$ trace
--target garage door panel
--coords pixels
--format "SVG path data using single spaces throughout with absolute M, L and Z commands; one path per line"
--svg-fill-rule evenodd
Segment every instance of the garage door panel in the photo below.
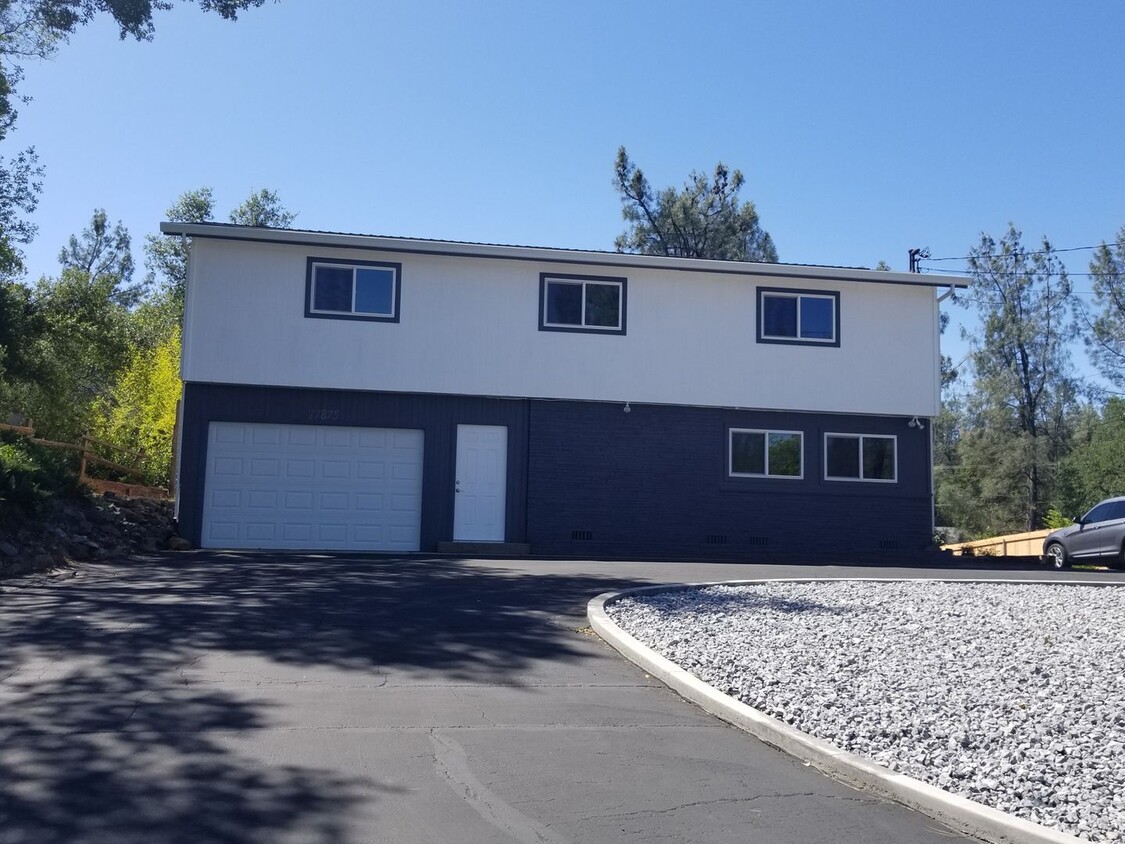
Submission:
M 420 475 L 420 466 L 414 463 L 398 462 L 391 463 L 391 475 L 392 479 L 399 480 L 412 481 L 417 480 Z
M 286 476 L 292 478 L 311 478 L 315 476 L 316 468 L 316 463 L 312 460 L 293 460 L 291 459 L 286 461 L 285 472 Z
M 283 504 L 284 509 L 291 512 L 298 511 L 308 511 L 312 509 L 313 505 L 313 493 L 310 491 L 286 491 L 284 495 Z
M 278 498 L 277 491 L 273 490 L 249 490 L 247 497 L 247 507 L 253 509 L 276 509 L 278 505 Z
M 352 438 L 352 432 L 348 430 L 327 429 L 323 431 L 323 445 L 329 448 L 351 449 L 353 447 Z
M 216 477 L 231 477 L 240 478 L 243 474 L 243 461 L 239 458 L 228 457 L 226 458 L 216 458 L 209 467 L 209 473 Z
M 338 493 L 322 492 L 319 496 L 319 506 L 321 510 L 328 511 L 342 511 L 348 509 L 348 496 L 344 493 Z
M 358 494 L 356 497 L 355 509 L 367 512 L 374 511 L 379 511 L 383 509 L 383 496 L 376 494 Z
M 280 461 L 276 459 L 270 459 L 256 458 L 250 460 L 250 476 L 253 478 L 267 478 L 272 479 L 277 478 L 280 474 Z
M 291 426 L 285 429 L 285 442 L 291 447 L 297 447 L 304 446 L 315 447 L 317 440 L 317 431 L 315 427 L 311 426 Z
M 345 543 L 348 537 L 348 526 L 343 523 L 321 523 L 316 526 L 318 537 L 324 542 L 334 545 L 339 545 Z
M 358 438 L 358 446 L 363 449 L 382 449 L 386 447 L 387 435 L 383 430 L 369 429 L 360 432 Z
M 376 462 L 369 460 L 358 461 L 356 465 L 357 478 L 363 480 L 377 480 L 382 479 L 385 475 L 385 464 L 380 462 Z
M 390 541 L 396 543 L 405 543 L 410 541 L 410 535 L 408 529 L 393 527 L 390 530 Z
M 212 430 L 211 432 L 213 441 L 220 443 L 242 443 L 245 433 L 244 426 L 237 423 L 212 423 Z
M 285 542 L 304 543 L 310 541 L 314 537 L 313 526 L 309 523 L 293 523 L 291 522 L 282 524 L 282 537 Z
M 423 435 L 420 430 L 345 428 L 329 426 L 278 425 L 251 423 L 212 423 L 210 429 L 202 534 L 204 547 L 261 548 L 304 550 L 418 550 L 420 543 Z
M 251 430 L 251 442 L 255 445 L 271 445 L 276 446 L 281 444 L 281 429 L 273 426 L 258 426 Z
M 269 522 L 267 523 L 247 523 L 246 528 L 246 538 L 253 541 L 273 541 L 276 537 L 276 523 Z
M 418 500 L 415 496 L 405 495 L 391 495 L 391 510 L 399 513 L 410 512 L 416 509 L 418 504 Z
M 322 474 L 324 478 L 339 479 L 348 479 L 351 475 L 352 467 L 352 463 L 348 461 L 336 460 L 322 462 Z
M 238 524 L 230 522 L 213 521 L 207 527 L 205 534 L 205 539 L 209 538 L 217 541 L 236 540 L 239 535 Z
M 241 496 L 238 490 L 220 489 L 218 490 L 213 490 L 210 497 L 210 504 L 213 509 L 234 509 L 240 507 Z

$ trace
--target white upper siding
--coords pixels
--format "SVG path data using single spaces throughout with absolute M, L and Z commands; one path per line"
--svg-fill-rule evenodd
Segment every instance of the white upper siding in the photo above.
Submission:
M 931 286 L 834 279 L 720 274 L 669 269 L 627 267 L 610 257 L 604 266 L 353 249 L 324 244 L 302 245 L 197 238 L 193 238 L 185 315 L 183 377 L 185 381 L 390 391 L 614 401 L 927 417 L 938 413 L 937 303 Z M 305 318 L 306 259 L 312 257 L 402 263 L 400 322 Z M 540 272 L 627 277 L 627 332 L 624 336 L 538 330 Z M 756 343 L 756 290 L 758 286 L 840 292 L 840 347 Z

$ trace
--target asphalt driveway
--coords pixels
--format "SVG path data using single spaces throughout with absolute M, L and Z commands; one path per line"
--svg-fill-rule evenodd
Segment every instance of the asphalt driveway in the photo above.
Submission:
M 587 562 L 474 562 L 442 559 L 196 553 L 86 566 L 74 577 L 33 576 L 0 582 L 0 843 L 169 842 L 397 842 L 751 842 L 886 842 L 938 844 L 963 839 L 923 816 L 847 788 L 702 713 L 632 666 L 585 630 L 584 603 L 601 591 L 646 583 L 770 576 L 840 576 L 844 569 Z

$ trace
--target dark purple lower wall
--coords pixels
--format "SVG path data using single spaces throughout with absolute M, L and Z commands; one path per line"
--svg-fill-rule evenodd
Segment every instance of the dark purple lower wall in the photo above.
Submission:
M 910 428 L 902 418 L 749 411 L 633 404 L 625 414 L 623 404 L 277 388 L 189 383 L 185 385 L 180 490 L 180 524 L 185 536 L 197 543 L 200 539 L 208 426 L 212 420 L 422 429 L 425 437 L 421 550 L 431 551 L 452 537 L 456 425 L 504 425 L 508 427 L 507 541 L 530 543 L 536 555 L 770 561 L 898 560 L 920 552 L 931 543 L 929 429 Z M 803 431 L 805 476 L 802 480 L 732 478 L 726 473 L 729 428 Z M 825 432 L 897 435 L 898 481 L 891 484 L 823 480 L 823 437 Z
M 532 401 L 529 415 L 528 540 L 537 553 L 585 556 L 630 556 L 699 559 L 823 560 L 890 557 L 920 551 L 931 544 L 931 516 L 929 430 L 908 427 L 906 419 L 796 413 L 758 412 L 702 408 L 632 405 L 627 415 L 622 404 Z M 804 479 L 729 478 L 727 448 L 729 428 L 804 431 Z M 824 433 L 896 434 L 898 446 L 898 482 L 888 484 L 823 480 Z

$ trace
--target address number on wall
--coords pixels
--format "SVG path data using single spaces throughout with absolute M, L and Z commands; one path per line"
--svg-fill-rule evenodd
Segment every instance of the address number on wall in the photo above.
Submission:
M 338 421 L 340 417 L 340 413 L 339 409 L 330 409 L 324 408 L 322 409 L 310 409 L 307 413 L 307 421 Z

